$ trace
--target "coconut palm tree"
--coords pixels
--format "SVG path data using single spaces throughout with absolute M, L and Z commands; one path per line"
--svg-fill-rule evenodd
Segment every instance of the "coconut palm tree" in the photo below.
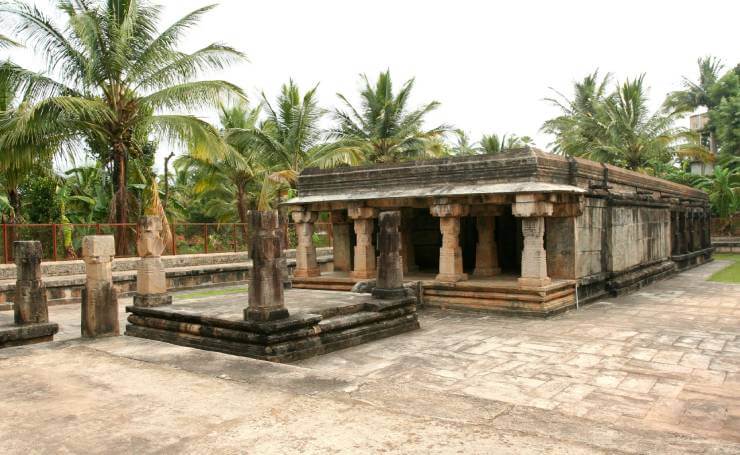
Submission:
M 21 201 L 19 189 L 35 168 L 50 166 L 51 158 L 60 144 L 61 132 L 54 129 L 55 122 L 50 122 L 43 127 L 36 128 L 37 119 L 46 117 L 41 113 L 36 113 L 36 91 L 43 93 L 47 82 L 44 78 L 27 71 L 8 61 L 0 65 L 0 185 L 4 190 L 8 203 L 13 209 L 9 214 L 9 223 L 15 223 L 21 216 Z
M 422 158 L 429 155 L 428 140 L 441 136 L 452 129 L 445 124 L 426 130 L 423 126 L 425 116 L 438 108 L 439 103 L 435 101 L 426 104 L 415 110 L 409 110 L 408 104 L 410 95 L 414 85 L 414 79 L 406 81 L 398 92 L 394 93 L 390 72 L 380 73 L 374 87 L 369 81 L 366 75 L 361 75 L 364 85 L 361 94 L 361 103 L 359 108 L 355 108 L 343 94 L 337 94 L 345 108 L 335 110 L 334 115 L 339 125 L 331 131 L 332 136 L 340 141 L 342 150 L 347 150 L 360 155 L 368 162 L 392 162 Z
M 559 99 L 548 99 L 562 110 L 561 115 L 544 123 L 543 131 L 556 135 L 554 146 L 557 152 L 572 156 L 580 156 L 625 167 L 629 169 L 655 173 L 654 163 L 668 163 L 677 158 L 692 156 L 708 159 L 708 151 L 697 142 L 698 138 L 692 133 L 674 126 L 676 112 L 650 112 L 644 75 L 618 85 L 614 92 L 607 93 L 608 75 L 600 80 L 597 71 L 575 85 L 575 97 L 571 100 L 561 94 Z
M 256 142 L 251 142 L 242 137 L 240 141 L 229 140 L 240 136 L 231 134 L 232 132 L 253 131 L 259 127 L 258 121 L 262 108 L 261 104 L 252 109 L 245 101 L 231 106 L 222 105 L 220 111 L 221 133 L 228 147 L 228 152 L 217 160 L 198 158 L 189 155 L 185 155 L 177 159 L 176 164 L 181 167 L 186 166 L 193 170 L 196 177 L 194 191 L 212 200 L 210 213 L 219 221 L 236 221 L 247 223 L 248 210 L 254 208 L 254 203 L 257 198 L 253 196 L 259 193 L 259 184 L 264 178 L 264 168 L 259 161 L 260 157 Z
M 482 154 L 496 154 L 508 149 L 522 148 L 528 146 L 533 145 L 533 139 L 528 136 L 507 135 L 505 134 L 500 137 L 496 134 L 489 135 L 483 135 L 479 143 L 480 144 L 479 149 Z
M 693 81 L 686 77 L 682 77 L 683 90 L 671 92 L 667 97 L 664 103 L 664 107 L 668 110 L 681 112 L 683 113 L 695 111 L 698 107 L 705 107 L 710 110 L 715 107 L 717 102 L 711 94 L 712 89 L 719 79 L 724 66 L 721 60 L 715 57 L 707 56 L 697 60 L 699 76 L 697 81 Z
M 316 86 L 302 94 L 298 86 L 291 80 L 282 86 L 275 104 L 271 103 L 263 92 L 262 101 L 267 118 L 256 127 L 248 128 L 231 128 L 226 136 L 226 142 L 236 149 L 243 148 L 256 150 L 259 155 L 256 160 L 264 170 L 264 178 L 257 204 L 258 208 L 262 210 L 269 209 L 285 190 L 294 187 L 299 173 L 305 168 L 314 167 L 328 168 L 341 165 L 358 163 L 361 159 L 356 150 L 343 148 L 326 141 L 325 135 L 320 126 L 320 122 L 326 111 L 318 106 Z
M 560 115 L 543 123 L 542 131 L 555 135 L 556 139 L 551 145 L 554 152 L 566 155 L 583 157 L 600 161 L 606 161 L 610 158 L 604 155 L 600 145 L 608 142 L 607 125 L 604 113 L 604 103 L 608 93 L 608 86 L 612 76 L 608 73 L 603 77 L 598 76 L 600 71 L 596 71 L 573 85 L 574 97 L 570 98 L 553 88 L 549 89 L 558 96 L 544 99 L 562 111 Z
M 216 106 L 222 96 L 245 96 L 238 87 L 222 80 L 197 80 L 199 73 L 205 70 L 219 70 L 243 58 L 243 53 L 223 44 L 210 44 L 191 53 L 178 51 L 178 43 L 213 6 L 206 6 L 193 11 L 159 32 L 160 7 L 143 0 L 63 0 L 57 3 L 59 11 L 66 17 L 66 25 L 60 26 L 49 16 L 35 6 L 19 3 L 0 7 L 0 12 L 15 18 L 14 31 L 23 41 L 33 44 L 37 52 L 46 59 L 49 72 L 56 78 L 46 100 L 38 105 L 38 110 L 55 113 L 75 129 L 101 161 L 111 165 L 116 192 L 112 207 L 115 221 L 122 224 L 129 221 L 128 198 L 126 183 L 129 159 L 140 155 L 143 148 L 155 136 L 186 147 L 194 154 L 220 153 L 222 145 L 214 128 L 200 118 L 179 112 Z M 121 230 L 117 239 L 117 252 L 123 254 L 126 243 L 125 231 Z

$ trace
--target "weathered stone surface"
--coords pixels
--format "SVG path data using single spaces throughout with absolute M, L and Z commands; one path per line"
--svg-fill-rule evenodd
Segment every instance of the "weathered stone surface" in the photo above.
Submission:
M 14 241 L 14 257 L 17 269 L 17 276 L 14 305 L 14 319 L 16 324 L 39 323 L 48 323 L 48 311 L 46 291 L 41 274 L 42 246 L 39 241 Z
M 81 317 L 81 331 L 83 337 L 112 336 L 119 336 L 118 307 L 117 293 L 113 285 L 112 268 L 112 261 L 115 250 L 115 242 L 113 236 L 85 236 L 83 240 L 83 259 L 86 265 L 86 282 L 85 289 L 82 294 Z
M 162 232 L 162 222 L 158 216 L 144 216 L 139 219 L 139 229 L 140 233 L 137 243 L 137 251 L 141 257 L 137 269 L 137 286 L 134 301 L 135 305 L 149 306 L 170 304 L 172 299 L 167 296 L 167 286 L 165 270 L 160 256 L 165 247 Z
M 352 277 L 362 279 L 372 278 L 376 276 L 375 248 L 372 242 L 372 238 L 374 229 L 374 220 L 370 218 L 359 218 L 354 220 L 354 229 L 356 236 L 356 244 L 354 250 L 354 268 L 351 274 Z
M 250 272 L 249 299 L 249 304 L 245 312 L 245 319 L 256 321 L 268 321 L 286 318 L 290 315 L 285 307 L 282 280 L 282 274 L 279 264 L 279 258 L 283 255 L 277 230 L 276 212 L 268 211 L 251 211 L 249 215 L 250 225 L 250 250 L 253 262 L 253 266 Z
M 402 297 L 405 293 L 403 286 L 403 274 L 401 254 L 401 235 L 399 231 L 401 220 L 401 213 L 397 211 L 392 212 L 381 212 L 379 216 L 379 244 L 380 252 L 377 275 L 376 286 L 372 292 L 374 297 L 383 299 L 386 298 L 395 298 Z
M 307 211 L 293 211 L 291 215 L 295 224 L 297 238 L 296 257 L 296 268 L 294 272 L 294 277 L 305 277 L 320 276 L 320 271 L 317 262 L 316 249 L 313 243 L 314 223 L 317 218 L 317 212 Z
M 332 233 L 332 242 L 334 262 L 334 271 L 351 272 L 351 222 L 343 211 L 331 211 Z
M 522 254 L 521 276 L 518 281 L 521 286 L 544 286 L 550 284 L 551 281 L 547 274 L 547 260 L 543 242 L 545 223 L 543 217 L 531 217 L 522 219 L 522 229 L 524 240 L 524 246 Z
M 460 229 L 460 216 L 465 213 L 466 209 L 456 205 L 445 204 L 443 205 L 433 205 L 431 211 L 433 215 L 439 216 L 440 230 L 442 234 L 442 244 L 439 255 L 439 273 L 436 278 L 438 281 L 447 282 L 453 282 L 467 280 L 467 275 L 463 273 L 462 252 L 459 241 Z
M 163 227 L 161 218 L 158 216 L 146 215 L 139 218 L 139 229 L 140 233 L 137 242 L 137 252 L 140 257 L 159 257 L 166 247 L 163 240 L 162 231 Z

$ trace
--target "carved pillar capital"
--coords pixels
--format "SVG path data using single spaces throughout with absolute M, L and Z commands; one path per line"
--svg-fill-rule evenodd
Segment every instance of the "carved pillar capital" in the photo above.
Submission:
M 515 201 L 512 207 L 512 215 L 519 217 L 536 217 L 551 216 L 553 215 L 554 205 L 550 199 L 550 195 L 531 193 L 515 194 Z
M 353 204 L 348 207 L 348 217 L 355 220 L 360 219 L 372 219 L 377 218 L 379 213 L 377 209 L 357 204 Z

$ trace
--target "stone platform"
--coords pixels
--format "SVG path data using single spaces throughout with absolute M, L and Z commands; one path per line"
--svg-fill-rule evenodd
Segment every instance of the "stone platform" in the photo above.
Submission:
M 443 282 L 435 279 L 435 274 L 431 273 L 415 272 L 404 277 L 405 283 L 418 283 L 419 295 L 423 304 L 436 307 L 513 314 L 523 316 L 548 317 L 576 306 L 575 287 L 575 280 L 552 280 L 550 284 L 533 287 L 523 286 L 514 275 L 500 275 L 488 278 L 472 278 L 454 283 Z M 314 277 L 293 279 L 293 288 L 325 290 L 329 291 L 348 291 L 357 283 L 364 280 L 350 277 L 346 272 L 333 272 Z
M 59 328 L 56 323 L 34 323 L 19 325 L 14 324 L 12 314 L 0 315 L 0 348 L 18 346 L 45 342 L 53 340 L 53 336 L 57 333 Z
M 244 321 L 245 302 L 240 300 L 178 303 L 164 307 L 146 308 L 129 306 L 125 309 L 129 312 L 126 335 L 157 340 L 179 345 L 278 362 L 288 362 L 306 358 L 419 328 L 416 310 L 416 301 L 414 297 L 392 300 L 376 300 L 367 295 L 327 291 L 308 291 L 295 289 L 285 291 L 286 306 L 291 314 L 290 318 L 266 322 Z

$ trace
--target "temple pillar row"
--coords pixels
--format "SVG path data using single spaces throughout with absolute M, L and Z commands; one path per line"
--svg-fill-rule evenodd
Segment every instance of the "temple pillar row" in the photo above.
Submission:
M 374 220 L 378 215 L 377 209 L 367 207 L 353 206 L 348 208 L 348 216 L 354 220 L 354 229 L 356 237 L 356 244 L 354 250 L 354 268 L 350 274 L 353 278 L 364 279 L 374 278 L 376 274 L 376 265 L 375 248 L 372 241 L 374 228 Z
M 313 243 L 314 225 L 318 215 L 317 212 L 306 210 L 301 210 L 290 213 L 295 224 L 297 238 L 296 257 L 296 266 L 293 277 L 302 278 L 320 276 L 320 271 L 317 260 L 316 249 Z

